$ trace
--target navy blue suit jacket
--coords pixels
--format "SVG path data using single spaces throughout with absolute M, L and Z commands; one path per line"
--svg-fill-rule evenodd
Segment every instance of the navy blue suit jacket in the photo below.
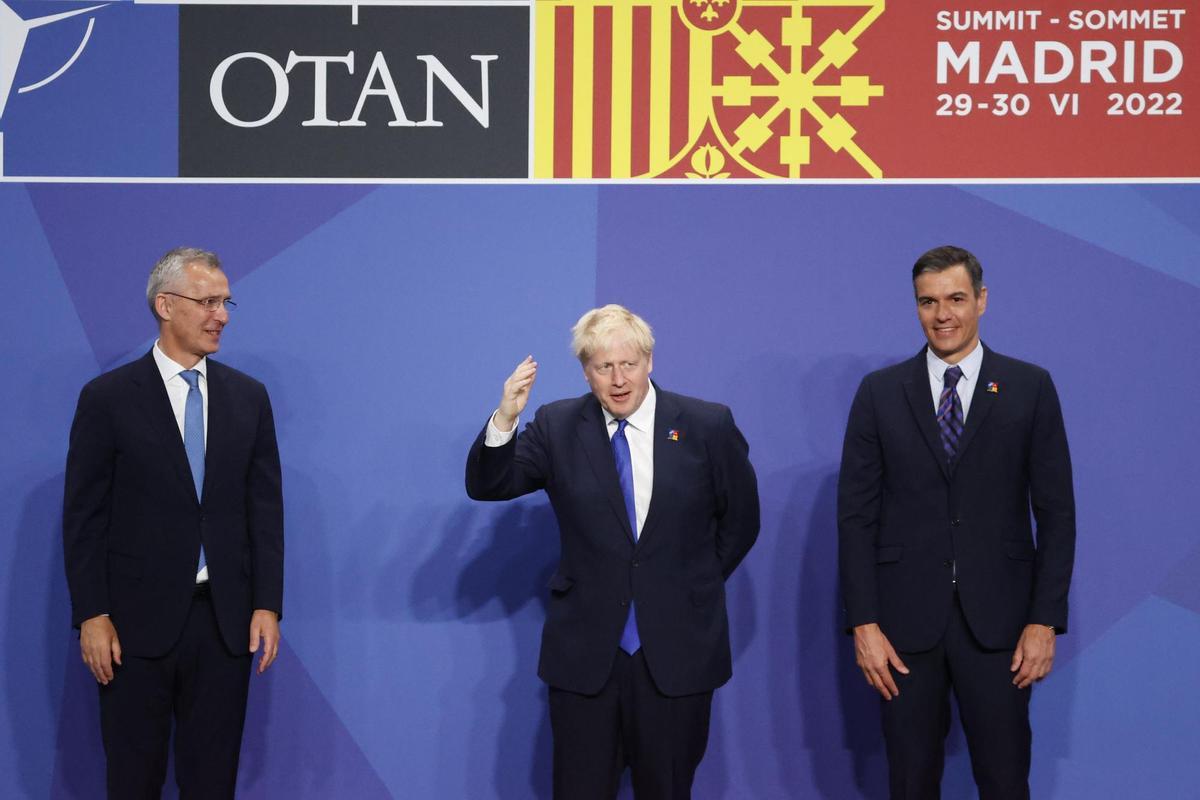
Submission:
M 1042 368 L 986 350 L 954 465 L 945 462 L 931 394 L 924 349 L 914 358 L 865 376 L 854 399 L 845 437 L 838 492 L 840 572 L 848 626 L 877 622 L 898 651 L 919 652 L 933 647 L 941 639 L 953 601 L 955 575 L 962 608 L 973 633 L 986 648 L 1003 649 L 1014 647 L 1025 624 L 1045 624 L 1066 631 L 1075 537 L 1075 515 L 1071 464 L 1058 396 L 1048 373 Z
M 601 406 L 592 394 L 544 405 L 521 433 L 503 447 L 484 447 L 485 427 L 470 450 L 466 468 L 467 493 L 476 500 L 506 500 L 544 488 L 556 513 L 561 539 L 561 559 L 548 587 L 550 591 L 538 675 L 551 686 L 585 694 L 599 693 L 609 676 L 631 600 L 635 602 L 636 616 L 645 659 L 656 686 L 666 695 L 679 696 L 713 690 L 727 681 L 732 673 L 724 583 L 753 545 L 760 527 L 756 476 L 748 458 L 748 446 L 727 407 L 656 389 L 653 493 L 641 536 L 634 542 Z
M 209 414 L 202 503 L 197 497 L 186 453 L 161 375 L 151 354 L 99 376 L 82 388 L 71 432 L 65 479 L 63 526 L 65 562 L 74 626 L 102 613 L 110 614 L 125 653 L 152 658 L 166 653 L 181 633 L 191 604 L 199 550 L 202 542 L 209 568 L 212 599 L 223 641 L 232 653 L 248 653 L 249 623 L 254 608 L 282 612 L 283 570 L 283 517 L 280 466 L 271 407 L 264 385 L 242 373 L 208 358 L 207 375 Z

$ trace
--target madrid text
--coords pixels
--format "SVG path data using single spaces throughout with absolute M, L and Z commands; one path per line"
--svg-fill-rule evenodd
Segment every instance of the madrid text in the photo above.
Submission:
M 958 93 L 947 91 L 937 95 L 937 116 L 964 116 L 985 111 L 996 116 L 1025 116 L 1038 101 L 1055 116 L 1079 116 L 1083 90 L 1108 84 L 1120 89 L 1107 94 L 1107 116 L 1181 116 L 1184 97 L 1170 85 L 1184 72 L 1184 50 L 1174 39 L 1157 31 L 1181 31 L 1186 9 L 1135 9 L 1076 9 L 1063 12 L 1033 9 L 938 11 L 935 16 L 938 31 L 965 31 L 977 34 L 965 41 L 937 41 L 936 84 L 963 87 Z M 1083 33 L 1056 39 L 1023 32 L 1056 30 Z M 987 31 L 1010 32 L 989 38 Z M 1036 87 L 1041 90 L 1031 98 L 1029 91 Z M 988 86 L 988 94 L 977 91 Z M 1121 31 L 1142 31 L 1141 35 Z

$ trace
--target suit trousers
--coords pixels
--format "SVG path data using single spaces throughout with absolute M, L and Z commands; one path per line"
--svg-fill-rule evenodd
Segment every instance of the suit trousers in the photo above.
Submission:
M 944 760 L 944 743 L 951 721 L 949 694 L 952 689 L 958 706 L 980 800 L 1028 800 L 1031 739 L 1028 710 L 1032 688 L 1020 689 L 1012 684 L 1011 649 L 987 650 L 975 639 L 964 616 L 956 592 L 944 637 L 931 651 L 898 654 L 911 673 L 906 676 L 892 670 L 900 693 L 890 701 L 882 701 L 884 731 L 889 767 L 890 797 L 894 800 L 938 800 Z
M 172 717 L 175 724 L 175 774 L 181 800 L 214 800 L 234 797 L 252 658 L 249 653 L 232 655 L 222 640 L 207 587 L 196 591 L 181 637 L 167 654 L 153 659 L 124 655 L 122 665 L 114 667 L 114 679 L 106 686 L 100 686 L 100 719 L 107 766 L 108 797 L 115 800 L 159 799 L 166 776 Z
M 553 738 L 553 783 L 555 800 L 613 800 L 618 793 L 620 776 L 627 765 L 631 768 L 634 793 L 637 800 L 688 800 L 694 775 L 707 747 L 712 691 L 678 697 L 664 696 L 654 684 L 640 649 L 634 655 L 618 650 L 610 677 L 598 695 L 585 695 L 551 687 L 549 691 L 549 707 Z

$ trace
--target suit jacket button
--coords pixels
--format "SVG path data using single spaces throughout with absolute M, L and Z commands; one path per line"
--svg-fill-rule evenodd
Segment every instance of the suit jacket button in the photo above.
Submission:
M 627 607 L 628 605 L 628 600 L 622 600 L 621 602 L 621 606 L 623 607 Z
M 951 526 L 954 527 L 959 527 L 960 525 L 960 520 L 956 518 L 951 521 Z
M 636 568 L 637 567 L 639 566 L 639 562 L 635 560 L 635 561 L 632 562 L 632 567 Z

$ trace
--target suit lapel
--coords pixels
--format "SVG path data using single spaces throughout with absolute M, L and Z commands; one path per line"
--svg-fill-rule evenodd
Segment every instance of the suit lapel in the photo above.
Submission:
M 608 436 L 604 415 L 597 400 L 590 396 L 585 403 L 579 418 L 576 432 L 599 486 L 619 520 L 630 542 L 635 541 L 618 478 L 610 440 Z
M 995 403 L 998 394 L 985 391 L 988 383 L 996 380 L 993 367 L 995 360 L 990 352 L 984 347 L 980 369 L 972 396 L 970 410 L 967 417 L 963 433 L 960 438 L 957 457 L 956 461 L 961 460 L 975 435 L 983 424 Z
M 185 484 L 189 493 L 195 498 L 194 483 L 183 442 L 161 374 L 151 352 L 144 356 L 132 378 L 137 387 L 137 401 L 154 434 L 154 440 L 163 443 L 163 448 L 177 475 Z
M 641 546 L 653 531 L 664 513 L 663 509 L 668 501 L 663 499 L 670 476 L 678 475 L 677 461 L 681 451 L 677 443 L 669 443 L 667 438 L 669 430 L 679 427 L 678 422 L 681 410 L 669 394 L 665 393 L 655 385 L 656 403 L 652 449 L 654 477 L 652 493 L 647 513 L 647 517 L 637 543 Z
M 915 421 L 944 477 L 949 480 L 950 472 L 942 445 L 940 432 L 937 425 L 936 412 L 932 404 L 932 398 L 924 348 L 912 361 L 909 375 L 904 382 L 904 390 Z

